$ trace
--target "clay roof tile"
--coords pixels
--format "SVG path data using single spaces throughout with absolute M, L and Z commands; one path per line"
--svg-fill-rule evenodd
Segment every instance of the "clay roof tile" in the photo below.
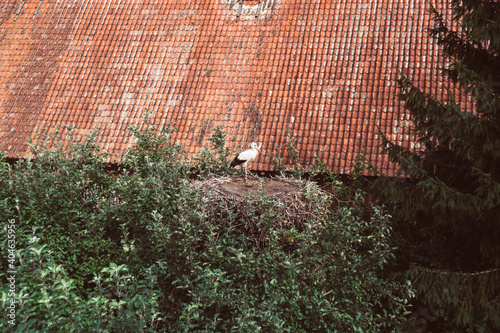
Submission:
M 380 151 L 376 126 L 407 146 L 411 145 L 410 121 L 402 105 L 395 100 L 397 67 L 425 87 L 441 95 L 447 93 L 434 84 L 440 79 L 439 70 L 445 63 L 435 42 L 427 34 L 431 23 L 427 2 L 412 2 L 408 7 L 395 0 L 369 2 L 358 0 L 348 1 L 266 0 L 262 2 L 244 0 L 243 7 L 228 0 L 208 0 L 189 5 L 181 1 L 162 2 L 146 0 L 139 3 L 115 0 L 86 2 L 42 2 L 35 16 L 39 1 L 27 1 L 18 18 L 9 10 L 10 3 L 0 5 L 0 148 L 12 156 L 27 154 L 27 140 L 36 136 L 43 126 L 51 130 L 63 124 L 72 124 L 81 136 L 94 127 L 102 127 L 99 139 L 109 151 L 119 155 L 135 141 L 125 129 L 130 125 L 140 124 L 148 112 L 153 112 L 154 123 L 163 126 L 173 121 L 178 131 L 173 133 L 173 141 L 182 143 L 191 155 L 207 145 L 211 128 L 221 124 L 228 133 L 228 147 L 243 149 L 253 141 L 263 142 L 266 149 L 273 150 L 279 142 L 283 147 L 289 138 L 297 138 L 301 156 L 312 164 L 316 154 L 337 173 L 350 172 L 357 153 L 366 152 L 384 172 L 393 173 L 395 168 Z M 269 159 L 263 157 L 255 163 L 254 168 L 267 170 L 271 167 Z M 439 0 L 434 5 L 449 16 L 448 1 Z

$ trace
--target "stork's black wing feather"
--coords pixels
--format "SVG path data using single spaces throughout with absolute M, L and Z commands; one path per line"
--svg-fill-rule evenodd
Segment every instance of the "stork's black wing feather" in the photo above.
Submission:
M 236 166 L 240 165 L 246 162 L 245 160 L 240 160 L 237 155 L 234 160 L 231 162 L 230 167 L 232 167 L 232 168 Z

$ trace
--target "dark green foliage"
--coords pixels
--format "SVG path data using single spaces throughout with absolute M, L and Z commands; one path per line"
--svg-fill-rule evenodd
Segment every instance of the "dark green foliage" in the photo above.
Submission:
M 396 330 L 405 310 L 405 305 L 411 294 L 409 287 L 380 278 L 380 272 L 387 262 L 393 259 L 393 248 L 387 243 L 390 236 L 389 217 L 376 207 L 362 208 L 362 196 L 323 216 L 311 214 L 311 218 L 294 227 L 290 226 L 286 216 L 277 212 L 275 199 L 257 196 L 248 198 L 243 215 L 241 205 L 228 207 L 217 201 L 200 202 L 191 215 L 184 215 L 173 221 L 156 214 L 153 228 L 159 253 L 163 254 L 170 273 L 165 282 L 169 296 L 167 300 L 169 331 L 185 331 L 248 332 L 252 331 L 273 332 L 372 332 Z M 317 198 L 317 210 L 324 211 L 331 198 Z
M 500 323 L 499 313 L 500 309 L 499 304 L 495 300 L 500 292 L 500 285 L 498 281 L 500 277 L 500 269 L 495 269 L 474 273 L 452 272 L 441 269 L 430 269 L 412 265 L 405 273 L 404 277 L 414 282 L 419 300 L 425 304 L 432 304 L 432 314 L 435 318 L 429 323 L 441 331 L 455 332 L 460 331 L 485 332 L 495 332 Z M 449 322 L 447 327 L 443 325 L 445 320 Z
M 95 140 L 97 133 L 93 133 L 84 143 L 75 142 L 63 153 L 60 139 L 65 135 L 71 136 L 71 129 L 62 129 L 51 135 L 40 135 L 32 146 L 33 159 L 20 160 L 12 169 L 5 165 L 1 181 L 3 184 L 0 213 L 0 220 L 14 219 L 18 225 L 29 228 L 36 226 L 44 238 L 44 242 L 54 251 L 54 260 L 59 263 L 65 262 L 65 268 L 78 284 L 77 288 L 81 288 L 85 280 L 91 278 L 92 273 L 108 265 L 118 249 L 108 238 L 107 223 L 100 214 L 106 201 L 108 188 L 112 183 L 112 176 L 105 170 L 104 155 L 99 150 Z M 25 240 L 21 237 L 17 245 L 20 249 L 26 247 Z
M 69 278 L 63 266 L 56 264 L 54 257 L 46 244 L 41 246 L 39 236 L 34 232 L 24 235 L 27 241 L 24 248 L 18 254 L 19 263 L 16 274 L 16 305 L 17 311 L 14 325 L 9 324 L 4 316 L 0 328 L 1 332 L 113 332 L 154 332 L 159 319 L 158 300 L 160 293 L 155 282 L 159 271 L 158 265 L 143 270 L 143 274 L 134 276 L 127 273 L 128 269 L 125 265 L 117 265 L 113 263 L 94 276 L 92 281 L 97 285 L 96 291 L 91 291 L 84 299 L 78 295 L 75 280 Z M 5 292 L 1 293 L 0 303 L 3 313 L 7 313 L 7 306 L 10 299 Z M 6 236 L 2 229 L 2 248 L 6 248 Z
M 129 130 L 137 140 L 136 144 L 129 149 L 126 153 L 124 159 L 120 164 L 124 171 L 135 172 L 139 172 L 141 177 L 147 178 L 147 176 L 156 174 L 160 171 L 166 172 L 163 174 L 157 176 L 175 185 L 184 179 L 188 170 L 183 163 L 184 159 L 184 153 L 181 145 L 171 143 L 171 132 L 177 130 L 169 125 L 159 130 L 146 119 L 142 127 L 136 126 L 129 128 Z
M 67 132 L 60 132 L 32 146 L 34 159 L 22 160 L 13 167 L 0 160 L 1 219 L 16 224 L 16 259 L 10 262 L 6 254 L 1 257 L 0 278 L 6 283 L 8 264 L 16 265 L 16 328 L 21 331 L 93 331 L 126 332 L 146 331 L 263 332 L 395 331 L 402 320 L 411 294 L 410 286 L 385 279 L 383 269 L 393 258 L 389 217 L 381 208 L 364 203 L 361 191 L 346 189 L 338 181 L 332 185 L 338 195 L 305 193 L 312 213 L 294 217 L 296 221 L 291 225 L 289 216 L 275 209 L 281 205 L 277 200 L 259 195 L 247 198 L 244 215 L 239 205 L 227 207 L 202 195 L 189 179 L 191 166 L 183 161 L 182 148 L 170 142 L 170 129 L 159 131 L 148 123 L 143 129 L 131 128 L 138 141 L 118 164 L 118 172 L 112 173 L 106 170 L 106 156 L 100 153 L 93 134 L 85 142 L 63 147 L 60 138 Z M 211 160 L 207 174 L 222 172 L 227 151 L 222 150 L 225 133 L 216 130 L 213 139 L 216 160 Z M 6 249 L 8 228 L 2 227 L 1 249 Z M 10 299 L 3 289 L 0 298 L 4 312 Z M 2 331 L 12 331 L 13 327 L 3 325 Z
M 275 144 L 272 151 L 268 151 L 263 153 L 270 158 L 270 163 L 273 168 L 273 171 L 283 176 L 288 176 L 297 179 L 319 179 L 331 181 L 337 178 L 336 176 L 329 171 L 329 167 L 316 154 L 314 158 L 314 162 L 310 165 L 300 157 L 300 152 L 297 147 L 297 139 L 292 137 L 292 133 L 290 127 L 287 127 L 285 131 L 286 133 L 286 142 L 284 146 L 280 144 Z
M 480 283 L 474 279 L 486 276 L 500 266 L 500 60 L 500 3 L 496 1 L 467 1 L 452 1 L 456 21 L 462 29 L 458 32 L 450 30 L 440 13 L 434 10 L 435 26 L 431 31 L 451 63 L 444 71 L 451 81 L 447 100 L 440 100 L 413 85 L 409 78 L 402 76 L 398 81 L 401 91 L 398 96 L 411 114 L 419 144 L 416 150 L 408 150 L 391 142 L 382 134 L 382 143 L 391 160 L 399 164 L 398 174 L 405 177 L 397 179 L 381 178 L 376 185 L 388 202 L 396 206 L 395 215 L 404 221 L 398 227 L 406 239 L 404 247 L 411 250 L 406 252 L 407 260 L 416 261 L 418 265 L 443 269 L 441 274 L 408 274 L 419 283 L 427 284 L 427 288 L 416 285 L 421 299 L 425 304 L 441 303 L 443 316 L 437 329 L 441 331 L 469 329 L 480 331 L 500 331 L 500 304 L 498 294 L 500 281 L 492 276 L 485 279 L 492 283 Z M 485 274 L 469 274 L 460 288 L 484 288 L 480 292 L 460 293 L 461 297 L 470 297 L 458 303 L 450 301 L 443 304 L 439 297 L 444 281 L 455 284 L 453 271 L 485 271 Z M 463 98 L 453 94 L 455 88 L 473 100 L 473 110 L 467 108 Z M 463 302 L 469 306 L 460 308 Z M 426 269 L 416 269 L 422 273 Z
M 227 134 L 223 130 L 221 126 L 217 126 L 212 129 L 213 135 L 208 140 L 209 144 L 209 148 L 202 149 L 199 154 L 195 157 L 193 170 L 197 177 L 201 179 L 217 175 L 224 175 L 232 173 L 233 171 L 229 166 L 230 164 L 228 159 L 233 157 L 234 151 L 226 147 L 225 146 Z
M 146 122 L 144 128 L 140 130 L 136 127 L 130 129 L 137 140 L 137 144 L 128 151 L 119 166 L 119 173 L 115 181 L 109 189 L 111 200 L 108 205 L 108 209 L 104 212 L 110 228 L 114 230 L 120 230 L 119 234 L 115 241 L 121 240 L 122 244 L 126 250 L 127 263 L 133 266 L 140 260 L 142 265 L 150 265 L 156 261 L 156 256 L 151 245 L 151 232 L 148 228 L 154 212 L 174 217 L 180 214 L 178 202 L 181 198 L 181 192 L 187 177 L 189 169 L 182 161 L 184 156 L 181 145 L 172 144 L 170 139 L 172 128 L 167 127 L 160 131 L 153 126 Z

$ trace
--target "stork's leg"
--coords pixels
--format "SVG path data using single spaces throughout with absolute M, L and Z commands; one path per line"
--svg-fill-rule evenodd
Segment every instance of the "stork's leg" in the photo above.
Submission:
M 253 161 L 249 161 L 251 162 L 248 162 L 247 167 L 252 163 L 253 163 Z M 251 173 L 251 175 L 252 175 L 252 174 Z
M 247 176 L 247 167 L 245 164 L 245 182 L 248 183 Z

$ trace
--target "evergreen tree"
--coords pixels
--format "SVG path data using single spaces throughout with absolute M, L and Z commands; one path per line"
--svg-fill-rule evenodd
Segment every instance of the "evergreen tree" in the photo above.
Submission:
M 441 100 L 412 84 L 410 78 L 401 75 L 398 81 L 400 92 L 398 96 L 410 113 L 414 124 L 414 133 L 418 140 L 418 149 L 410 150 L 391 142 L 387 137 L 380 133 L 384 150 L 393 162 L 399 163 L 398 178 L 381 177 L 375 184 L 389 203 L 397 207 L 395 213 L 401 222 L 400 230 L 404 236 L 405 258 L 416 263 L 405 273 L 415 285 L 420 302 L 434 305 L 436 317 L 445 319 L 438 326 L 440 331 L 500 331 L 500 116 L 500 2 L 480 0 L 452 0 L 453 19 L 457 28 L 451 29 L 441 13 L 433 9 L 435 25 L 431 32 L 451 64 L 443 71 L 450 80 L 447 100 Z M 472 99 L 473 105 L 468 108 L 461 95 Z

